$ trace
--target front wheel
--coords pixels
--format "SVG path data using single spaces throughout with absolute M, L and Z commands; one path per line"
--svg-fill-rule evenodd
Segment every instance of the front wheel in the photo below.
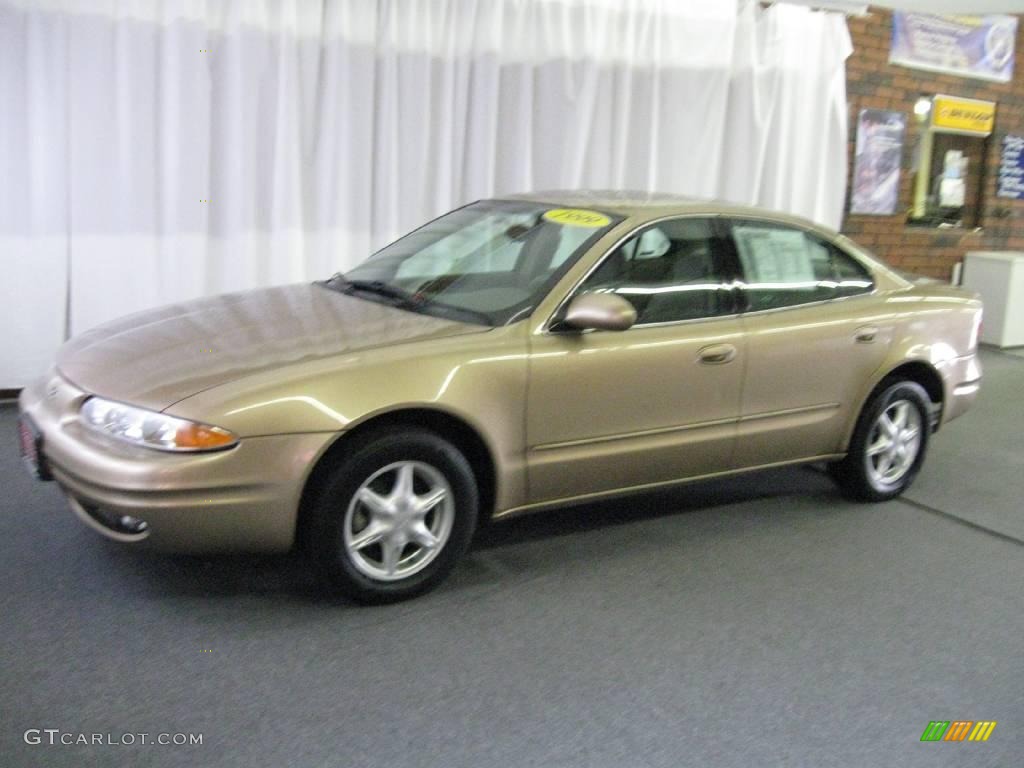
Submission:
M 847 456 L 832 466 L 832 473 L 844 494 L 855 499 L 867 501 L 884 501 L 898 496 L 910 486 L 924 461 L 929 437 L 929 397 L 920 385 L 910 381 L 901 380 L 890 383 L 875 394 L 864 407 L 852 437 Z
M 335 589 L 360 602 L 381 603 L 405 599 L 426 592 L 444 579 L 467 548 L 476 525 L 478 501 L 477 488 L 472 468 L 460 451 L 438 435 L 424 430 L 412 429 L 390 434 L 379 434 L 360 441 L 330 473 L 312 502 L 305 522 L 305 543 L 315 566 Z

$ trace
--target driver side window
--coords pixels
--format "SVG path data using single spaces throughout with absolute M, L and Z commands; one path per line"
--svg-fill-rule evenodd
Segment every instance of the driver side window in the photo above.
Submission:
M 689 217 L 660 222 L 642 230 L 609 254 L 601 264 L 587 279 L 581 288 L 581 292 L 612 292 L 629 301 L 637 311 L 637 325 L 676 322 L 717 316 L 733 313 L 733 294 L 723 256 L 726 251 L 711 219 Z

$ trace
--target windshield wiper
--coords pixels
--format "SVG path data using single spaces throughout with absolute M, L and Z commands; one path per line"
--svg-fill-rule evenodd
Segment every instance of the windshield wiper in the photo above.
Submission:
M 401 289 L 379 280 L 371 280 L 351 279 L 338 272 L 329 282 L 339 283 L 343 292 L 359 291 L 373 294 L 390 299 L 400 306 L 408 308 L 420 308 L 424 302 L 415 296 Z
M 424 295 L 410 293 L 380 280 L 369 280 L 351 279 L 339 272 L 323 283 L 343 293 L 349 293 L 356 291 L 373 294 L 391 300 L 398 308 L 422 312 L 429 307 L 435 312 L 473 317 L 483 324 L 493 326 L 493 320 L 487 313 L 444 303 Z

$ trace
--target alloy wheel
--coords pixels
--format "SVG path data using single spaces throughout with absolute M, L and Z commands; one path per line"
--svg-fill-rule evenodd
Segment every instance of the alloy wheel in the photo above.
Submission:
M 889 403 L 878 417 L 870 432 L 865 453 L 866 468 L 869 476 L 874 483 L 881 486 L 893 485 L 901 480 L 912 468 L 920 450 L 922 439 L 922 420 L 918 408 L 908 400 L 900 399 Z
M 353 565 L 364 575 L 379 581 L 396 581 L 409 577 L 425 568 L 443 549 L 451 533 L 455 515 L 454 498 L 451 487 L 442 473 L 431 465 L 418 461 L 400 461 L 388 465 L 376 471 L 362 483 L 348 504 L 343 529 L 345 550 Z

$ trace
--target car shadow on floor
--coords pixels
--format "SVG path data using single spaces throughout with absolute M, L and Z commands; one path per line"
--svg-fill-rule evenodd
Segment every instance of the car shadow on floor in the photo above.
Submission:
M 479 528 L 469 553 L 442 589 L 448 593 L 491 586 L 513 577 L 497 565 L 496 553 L 513 553 L 518 545 L 668 517 L 760 500 L 792 496 L 812 501 L 814 508 L 835 504 L 839 495 L 827 477 L 817 468 L 799 467 L 768 470 L 730 478 L 707 481 L 598 502 L 561 508 L 489 522 Z M 298 552 L 279 555 L 227 555 L 193 556 L 130 551 L 108 541 L 104 547 L 104 568 L 123 572 L 126 582 L 135 584 L 149 596 L 226 598 L 248 596 L 271 600 L 300 601 L 344 605 L 348 602 L 325 592 L 314 574 Z
M 827 496 L 839 494 L 819 466 L 770 469 L 727 478 L 698 482 L 580 505 L 563 507 L 491 522 L 481 527 L 474 542 L 474 551 L 540 539 L 552 538 L 611 526 L 634 524 L 641 521 L 769 498 L 796 496 L 806 498 L 823 494 Z

